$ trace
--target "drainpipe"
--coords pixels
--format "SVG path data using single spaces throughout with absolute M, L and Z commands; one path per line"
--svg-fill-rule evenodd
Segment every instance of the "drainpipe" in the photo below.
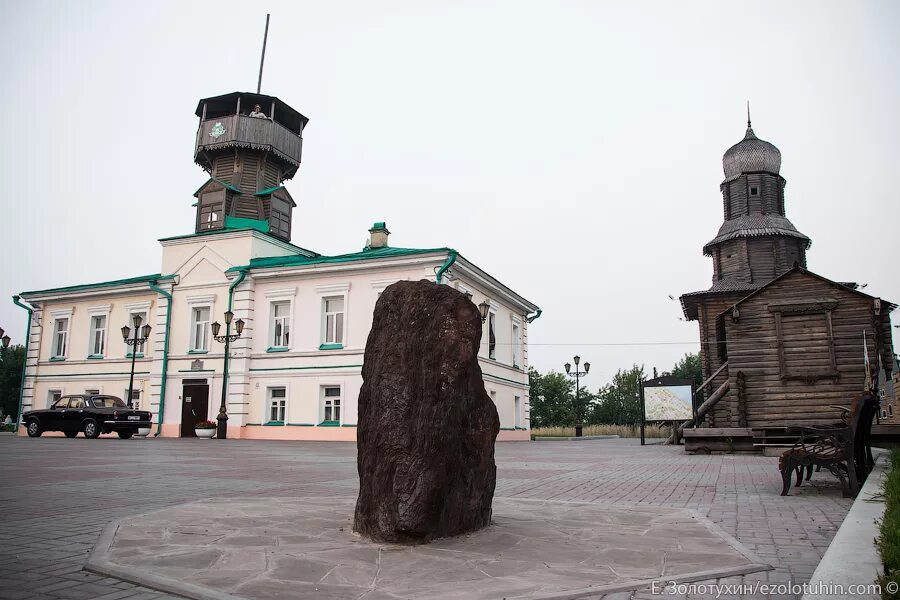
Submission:
M 241 267 L 238 271 L 238 276 L 231 284 L 228 289 L 228 311 L 232 311 L 234 290 L 238 285 L 244 281 L 249 267 Z M 224 359 L 223 378 L 223 397 L 227 398 L 228 372 L 228 363 L 230 359 L 228 349 L 228 345 L 226 342 L 226 351 Z M 226 334 L 228 333 L 228 329 L 226 327 Z
M 170 321 L 172 302 L 172 294 L 157 286 L 157 281 L 151 281 L 149 284 L 150 289 L 165 297 L 167 300 L 166 319 L 164 329 L 164 344 L 163 348 L 159 411 L 158 416 L 157 430 L 153 437 L 158 437 L 161 432 L 161 426 L 163 421 L 166 390 L 168 359 Z
M 25 341 L 25 353 L 21 378 L 20 383 L 20 388 L 17 418 L 14 427 L 14 432 L 17 432 L 22 415 L 25 379 L 27 367 L 28 353 L 28 348 L 30 337 L 30 329 L 32 320 L 33 308 L 21 303 L 20 296 L 16 295 L 12 297 L 14 303 L 18 306 L 26 310 L 28 314 Z
M 247 274 L 247 267 L 239 268 L 239 274 L 235 281 L 229 286 L 228 291 L 229 296 L 228 299 L 228 310 L 231 311 L 232 309 L 233 295 L 235 289 L 239 284 L 243 282 Z
M 457 251 L 451 249 L 449 252 L 448 257 L 446 261 L 441 267 L 436 274 L 436 278 L 435 282 L 438 284 L 441 284 L 443 274 L 454 264 L 458 256 Z
M 527 323 L 531 323 L 542 315 L 542 310 L 539 308 L 538 307 L 535 314 L 530 316 L 526 316 L 526 321 Z

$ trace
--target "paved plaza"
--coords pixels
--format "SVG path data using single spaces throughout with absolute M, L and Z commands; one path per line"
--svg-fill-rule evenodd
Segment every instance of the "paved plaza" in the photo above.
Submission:
M 105 527 L 112 521 L 202 500 L 233 503 L 267 499 L 330 498 L 343 503 L 357 492 L 354 443 L 276 442 L 242 440 L 104 439 L 96 440 L 53 438 L 29 439 L 0 435 L 0 599 L 153 599 L 174 597 L 121 580 L 81 570 Z M 842 497 L 837 481 L 823 472 L 787 497 L 779 496 L 781 481 L 774 458 L 743 455 L 689 456 L 680 448 L 638 445 L 637 440 L 601 440 L 586 442 L 498 443 L 497 505 L 537 501 L 586 503 L 613 513 L 634 505 L 637 515 L 656 508 L 693 509 L 775 569 L 719 580 L 723 583 L 807 581 L 852 503 Z M 647 589 L 606 594 L 607 600 L 685 597 L 681 595 L 657 596 Z

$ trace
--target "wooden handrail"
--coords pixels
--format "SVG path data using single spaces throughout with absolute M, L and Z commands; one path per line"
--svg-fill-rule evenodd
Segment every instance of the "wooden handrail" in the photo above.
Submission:
M 695 394 L 703 389 L 708 385 L 724 370 L 728 367 L 728 360 L 722 364 L 720 368 L 713 373 L 708 379 L 701 383 L 699 387 L 695 389 Z
M 727 380 L 698 408 L 696 417 L 684 422 L 673 430 L 673 432 L 666 441 L 667 444 L 676 443 L 683 433 L 684 428 L 689 427 L 708 413 L 722 397 L 724 397 L 730 388 L 730 382 Z

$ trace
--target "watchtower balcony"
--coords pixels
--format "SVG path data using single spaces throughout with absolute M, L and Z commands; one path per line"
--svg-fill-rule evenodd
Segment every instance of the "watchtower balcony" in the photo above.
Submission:
M 256 94 L 234 92 L 221 96 L 200 100 L 196 113 L 200 120 L 195 147 L 195 162 L 205 169 L 211 170 L 211 155 L 214 151 L 230 148 L 242 148 L 269 152 L 285 163 L 290 178 L 300 165 L 302 152 L 302 132 L 308 119 L 275 97 Z
M 273 152 L 278 157 L 288 162 L 295 168 L 300 165 L 302 150 L 302 137 L 282 125 L 267 118 L 261 118 L 238 114 L 202 121 L 198 130 L 195 151 L 195 162 L 209 169 L 208 161 L 203 157 L 203 152 L 223 148 L 240 147 Z

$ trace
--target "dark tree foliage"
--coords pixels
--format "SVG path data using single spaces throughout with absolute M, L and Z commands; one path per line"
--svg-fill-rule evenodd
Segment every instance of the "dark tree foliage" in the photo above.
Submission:
M 551 371 L 544 376 L 533 368 L 529 368 L 530 396 L 530 422 L 532 427 L 565 426 L 574 424 L 574 409 L 573 405 L 574 389 L 574 382 L 564 374 Z
M 677 362 L 671 371 L 664 373 L 665 375 L 669 375 L 680 378 L 693 380 L 696 388 L 703 382 L 702 366 L 699 353 L 687 353 L 684 357 Z
M 641 412 L 640 407 L 640 386 L 645 377 L 643 366 L 634 365 L 631 369 L 625 371 L 620 370 L 613 376 L 613 381 L 600 389 L 592 408 L 589 422 L 594 423 L 629 425 L 639 424 Z
M 611 382 L 600 388 L 597 394 L 592 393 L 582 386 L 579 392 L 578 408 L 575 404 L 574 380 L 564 374 L 552 371 L 544 376 L 533 368 L 529 368 L 530 398 L 530 418 L 532 427 L 571 426 L 575 423 L 576 408 L 580 413 L 582 421 L 587 424 L 607 424 L 636 425 L 640 423 L 640 384 L 647 376 L 643 366 L 633 365 L 631 369 L 618 371 Z M 677 362 L 672 369 L 662 374 L 693 380 L 698 387 L 702 382 L 702 369 L 699 354 L 689 353 Z
M 6 349 L 0 348 L 0 415 L 10 415 L 14 421 L 17 417 L 22 373 L 25 357 L 25 348 L 21 345 L 15 345 Z

